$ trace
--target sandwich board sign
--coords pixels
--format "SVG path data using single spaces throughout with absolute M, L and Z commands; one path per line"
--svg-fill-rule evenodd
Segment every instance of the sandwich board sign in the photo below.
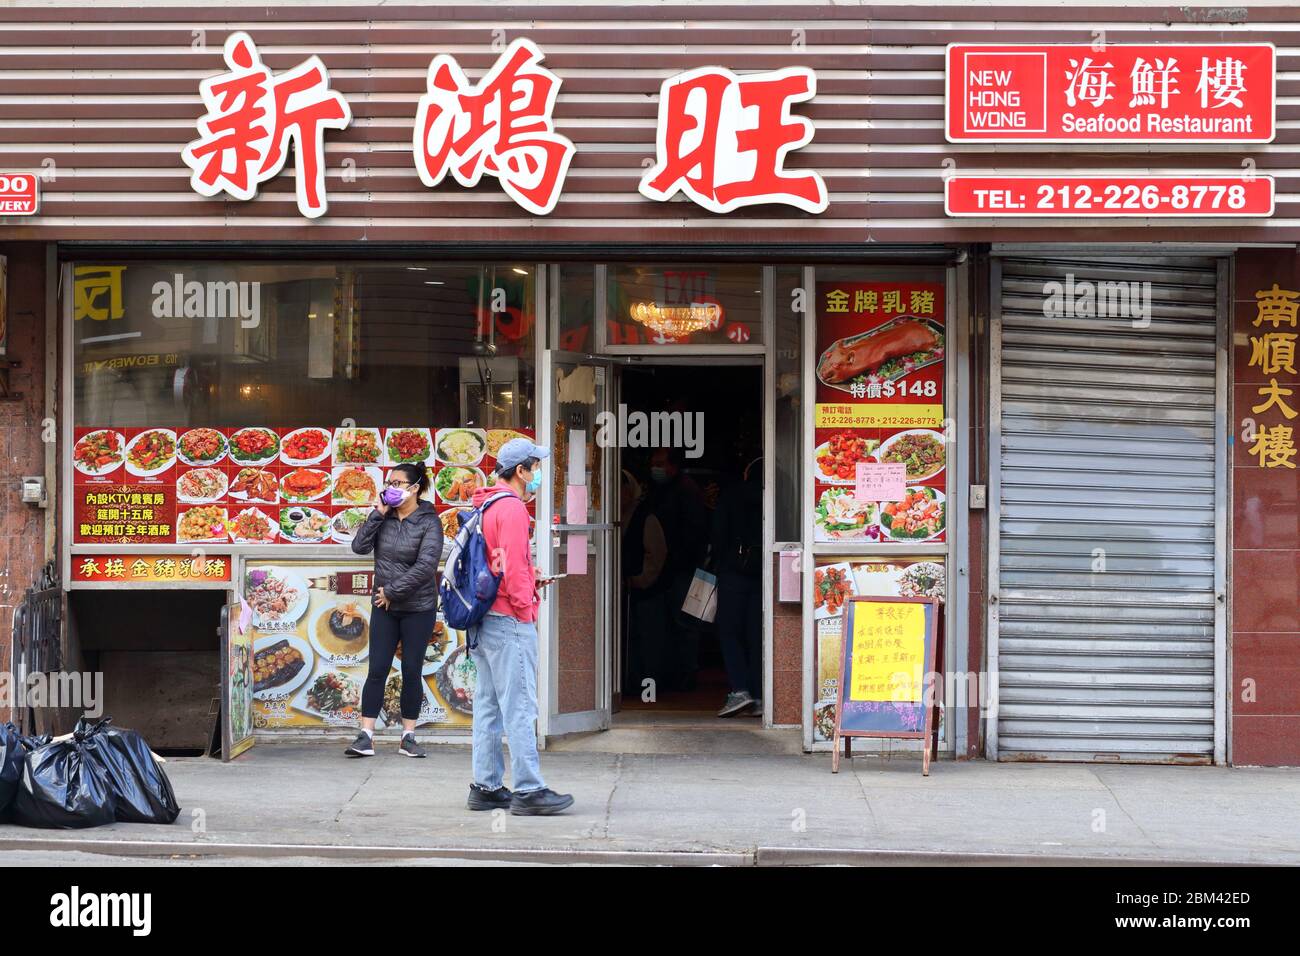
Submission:
M 933 597 L 902 598 L 861 596 L 848 599 L 843 619 L 844 635 L 833 741 L 832 772 L 838 772 L 841 753 L 852 757 L 851 742 L 853 737 L 924 739 L 922 773 L 928 775 L 932 748 L 933 704 L 927 695 L 936 655 L 937 605 Z

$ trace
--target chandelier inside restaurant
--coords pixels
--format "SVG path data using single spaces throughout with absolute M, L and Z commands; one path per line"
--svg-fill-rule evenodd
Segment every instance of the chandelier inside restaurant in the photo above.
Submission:
M 662 306 L 653 302 L 640 301 L 633 304 L 630 309 L 631 318 L 638 323 L 663 335 L 674 337 L 686 336 L 706 329 L 717 328 L 721 318 L 721 307 L 715 303 L 704 302 L 678 306 Z

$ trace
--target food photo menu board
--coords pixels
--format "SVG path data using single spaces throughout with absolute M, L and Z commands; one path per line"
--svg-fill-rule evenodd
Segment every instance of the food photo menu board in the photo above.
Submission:
M 816 541 L 861 544 L 943 542 L 946 533 L 945 338 L 944 284 L 911 282 L 822 282 L 817 285 L 817 341 L 814 452 L 815 484 L 813 506 Z
M 252 624 L 253 722 L 257 730 L 359 727 L 362 688 L 367 677 L 373 570 L 366 565 L 285 560 L 247 562 L 239 594 Z M 476 675 L 465 647 L 465 632 L 450 630 L 439 612 L 422 664 L 421 706 L 418 727 L 470 727 Z M 378 726 L 399 728 L 402 679 L 400 653 L 386 678 Z
M 937 633 L 943 634 L 943 608 L 946 597 L 946 567 L 942 559 L 920 558 L 902 558 L 845 560 L 834 558 L 818 559 L 813 571 L 813 604 L 816 644 L 816 679 L 813 709 L 813 741 L 828 741 L 833 738 L 840 666 L 842 656 L 845 607 L 850 598 L 858 596 L 912 598 L 927 597 L 935 599 L 941 607 Z
M 530 429 L 398 427 L 280 428 L 250 426 L 239 428 L 77 428 L 73 445 L 73 543 L 236 545 L 349 544 L 382 490 L 386 469 L 398 464 L 422 462 L 431 470 L 431 486 L 427 496 L 441 515 L 448 537 L 455 536 L 457 510 L 470 505 L 474 490 L 489 483 L 497 451 L 512 437 L 533 437 Z

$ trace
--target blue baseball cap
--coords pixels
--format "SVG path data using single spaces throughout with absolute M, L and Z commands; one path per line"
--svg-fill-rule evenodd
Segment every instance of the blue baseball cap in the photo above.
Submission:
M 550 449 L 543 446 L 537 445 L 527 438 L 521 437 L 506 442 L 499 450 L 496 457 L 497 463 L 496 468 L 497 472 L 503 472 L 533 459 L 544 459 L 550 456 Z

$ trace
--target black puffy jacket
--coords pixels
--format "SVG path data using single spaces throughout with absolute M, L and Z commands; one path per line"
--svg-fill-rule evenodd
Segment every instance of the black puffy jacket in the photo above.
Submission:
M 354 536 L 351 547 L 355 554 L 375 553 L 375 589 L 383 588 L 390 601 L 390 610 L 397 612 L 418 612 L 436 608 L 438 599 L 438 567 L 443 544 L 443 527 L 439 516 L 427 501 L 421 501 L 417 509 L 404 519 L 399 519 L 394 508 L 382 516 L 374 509 Z

